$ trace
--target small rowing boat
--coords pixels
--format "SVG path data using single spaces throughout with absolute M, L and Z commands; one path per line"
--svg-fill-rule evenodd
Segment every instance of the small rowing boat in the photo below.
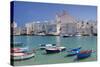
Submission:
M 90 57 L 92 52 L 94 51 L 90 50 L 83 50 L 85 51 L 80 51 L 77 55 L 77 59 L 82 59 Z
M 52 48 L 47 48 L 45 49 L 47 54 L 56 53 L 58 53 L 62 51 L 66 50 L 66 47 L 50 47 Z
M 39 49 L 43 50 L 50 47 L 56 47 L 56 44 L 40 44 L 40 45 Z
M 22 53 L 11 53 L 11 60 L 17 61 L 22 60 L 28 59 L 34 57 L 36 55 L 33 53 L 26 53 L 20 52 Z
M 81 51 L 79 50 L 83 47 L 79 47 L 77 48 L 69 49 L 67 52 L 79 51 Z
M 74 56 L 80 52 L 80 49 L 83 47 L 77 47 L 79 48 L 74 48 L 67 51 L 68 52 L 67 57 Z
M 25 48 L 11 48 L 11 60 L 18 61 L 19 60 L 23 60 L 31 58 L 35 56 L 35 51 L 34 50 L 31 52 L 24 50 L 27 48 L 23 49 Z

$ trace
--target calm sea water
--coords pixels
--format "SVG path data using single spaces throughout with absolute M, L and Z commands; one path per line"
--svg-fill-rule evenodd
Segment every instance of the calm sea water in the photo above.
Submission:
M 76 48 L 80 46 L 82 47 L 82 50 L 89 49 L 95 50 L 96 52 L 97 48 L 97 37 L 95 36 L 89 36 L 73 37 L 68 37 L 64 38 L 59 36 L 14 36 L 14 42 L 20 42 L 25 44 L 30 50 L 33 49 L 37 49 L 39 48 L 39 44 L 61 44 L 59 45 L 64 46 L 68 49 L 72 48 Z M 93 53 L 92 53 L 91 57 L 87 58 L 83 60 L 77 61 L 75 61 L 76 56 L 70 57 L 64 57 L 68 54 L 67 53 L 66 51 L 54 54 L 45 54 L 45 51 L 43 50 L 37 50 L 35 55 L 36 56 L 32 58 L 27 60 L 21 61 L 14 61 L 14 65 L 16 66 L 27 65 L 33 65 L 48 64 L 63 63 L 67 63 L 71 62 L 69 63 L 78 62 L 92 61 L 96 61 L 97 57 L 97 52 Z

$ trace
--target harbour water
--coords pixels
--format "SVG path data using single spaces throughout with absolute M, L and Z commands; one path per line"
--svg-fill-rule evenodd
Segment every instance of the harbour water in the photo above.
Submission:
M 54 54 L 45 54 L 45 51 L 43 50 L 38 50 L 39 46 L 40 48 L 39 44 L 60 44 L 62 46 L 66 47 L 67 49 L 80 47 L 81 45 L 82 49 L 83 50 L 87 50 L 91 49 L 95 51 L 97 50 L 97 37 L 95 36 L 81 36 L 73 37 L 75 36 L 71 37 L 67 37 L 65 38 L 58 36 L 14 36 L 14 42 L 20 42 L 26 45 L 30 50 L 35 49 L 36 49 L 36 52 L 35 57 L 31 58 L 32 59 L 18 61 L 14 61 L 14 65 L 16 66 L 29 65 L 36 65 L 45 64 L 49 64 L 64 63 L 69 63 L 80 62 L 95 61 L 97 60 L 97 52 L 92 53 L 91 57 L 81 60 L 77 61 L 75 61 L 76 57 L 77 56 L 69 57 L 64 57 L 68 54 L 67 53 L 66 51 Z

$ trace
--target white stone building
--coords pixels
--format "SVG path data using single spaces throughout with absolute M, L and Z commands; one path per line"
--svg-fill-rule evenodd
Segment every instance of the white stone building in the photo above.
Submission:
M 74 17 L 70 16 L 67 12 L 64 11 L 60 14 L 58 14 L 56 15 L 57 27 L 59 33 L 62 34 L 74 35 L 76 33 L 77 29 L 76 27 L 77 27 L 76 21 L 77 22 Z

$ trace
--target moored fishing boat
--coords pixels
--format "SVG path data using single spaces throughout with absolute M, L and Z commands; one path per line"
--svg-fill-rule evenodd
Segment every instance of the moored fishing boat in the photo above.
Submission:
M 72 35 L 65 34 L 61 36 L 65 37 L 70 37 Z
M 29 59 L 35 56 L 36 55 L 32 52 L 33 53 L 26 53 L 20 52 L 22 53 L 11 53 L 11 60 L 12 60 L 16 61 Z
M 74 48 L 67 51 L 68 55 L 67 53 L 67 57 L 73 56 L 77 55 L 80 51 L 80 49 L 83 47 L 77 47 L 79 48 Z
M 66 50 L 66 47 L 50 47 L 52 48 L 47 48 L 45 49 L 47 54 L 54 53 L 58 53 L 62 51 Z
M 31 58 L 35 56 L 35 52 L 34 51 L 30 52 L 27 51 L 27 52 L 22 49 L 18 48 L 12 48 L 11 55 L 11 60 L 17 61 L 18 60 L 23 60 Z
M 90 57 L 92 52 L 94 51 L 90 50 L 83 50 L 85 51 L 80 51 L 77 55 L 77 59 L 82 59 Z
M 60 52 L 60 50 L 56 48 L 50 48 L 46 49 L 46 52 L 47 54 L 56 53 Z
M 74 56 L 78 53 L 76 52 L 71 52 L 69 53 L 68 53 L 66 57 L 69 57 Z
M 39 49 L 43 50 L 50 47 L 56 47 L 56 44 L 40 44 L 40 45 Z
M 19 52 L 27 52 L 28 50 L 28 48 L 11 48 L 11 53 L 14 52 L 18 53 Z
M 29 50 L 29 46 L 26 45 L 22 43 L 16 42 L 18 43 L 14 43 L 14 47 L 11 48 L 11 60 L 17 61 L 18 60 L 23 60 L 31 58 L 35 56 L 35 50 Z
M 77 51 L 81 51 L 79 50 L 83 47 L 79 47 L 77 48 L 73 48 L 68 50 L 67 52 Z

